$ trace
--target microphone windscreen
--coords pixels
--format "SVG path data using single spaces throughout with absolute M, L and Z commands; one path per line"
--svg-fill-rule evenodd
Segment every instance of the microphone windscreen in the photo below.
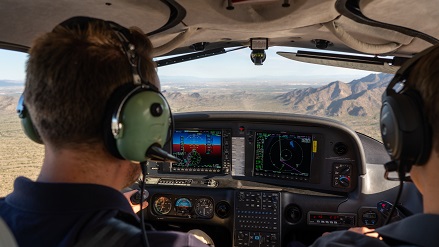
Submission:
M 180 159 L 170 154 L 161 148 L 157 146 L 151 146 L 147 151 L 146 153 L 146 157 L 151 159 L 153 161 L 167 161 L 180 162 Z

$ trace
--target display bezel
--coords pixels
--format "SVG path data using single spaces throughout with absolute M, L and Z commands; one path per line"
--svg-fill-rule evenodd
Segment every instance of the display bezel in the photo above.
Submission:
M 256 130 L 254 133 L 255 139 L 253 147 L 253 159 L 252 170 L 253 176 L 270 179 L 276 179 L 300 181 L 309 181 L 312 175 L 312 164 L 316 150 L 315 146 L 318 142 L 314 139 L 314 135 L 310 133 L 295 132 L 277 131 Z M 306 162 L 304 169 L 305 169 L 303 173 L 291 172 L 297 169 L 284 162 L 283 167 L 291 166 L 290 172 L 280 172 L 273 169 L 267 169 L 270 164 L 263 164 L 267 162 L 267 158 L 266 141 L 273 136 L 279 137 L 278 143 L 280 144 L 279 149 L 279 160 L 281 163 L 282 155 L 286 156 L 290 155 L 293 156 L 294 151 L 286 150 L 290 153 L 285 152 L 283 155 L 281 146 L 282 140 L 290 140 L 290 143 L 294 143 L 302 149 L 304 161 Z M 297 140 L 307 141 L 309 143 L 304 143 L 298 144 Z M 264 142 L 260 143 L 258 138 L 264 138 Z M 271 166 L 278 168 L 275 164 L 271 164 Z M 282 136 L 287 137 L 286 139 L 281 139 Z M 307 147 L 303 150 L 303 144 Z M 257 145 L 265 145 L 261 147 Z M 270 147 L 273 148 L 274 144 Z
M 182 165 L 178 163 L 173 163 L 170 168 L 172 172 L 189 173 L 221 173 L 223 168 L 224 156 L 224 145 L 223 140 L 224 134 L 222 129 L 210 128 L 178 128 L 174 130 L 174 131 L 171 143 L 170 144 L 170 150 L 172 154 L 184 160 L 185 157 L 181 157 L 189 154 L 179 154 L 175 150 L 175 145 L 181 145 L 180 143 L 176 143 L 176 138 L 182 137 L 182 133 L 193 133 L 198 134 L 205 135 L 209 132 L 218 132 L 214 134 L 218 137 L 212 140 L 212 152 L 216 153 L 216 157 L 212 155 L 211 159 L 217 159 L 210 163 L 200 164 L 194 166 L 190 166 Z M 202 156 L 208 155 L 204 152 L 200 157 L 202 161 Z M 205 146 L 207 150 L 208 143 L 206 139 L 206 144 L 202 146 Z

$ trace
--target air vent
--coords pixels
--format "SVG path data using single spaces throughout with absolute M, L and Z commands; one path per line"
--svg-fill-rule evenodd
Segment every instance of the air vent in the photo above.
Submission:
M 288 222 L 295 224 L 300 222 L 302 218 L 302 211 L 299 206 L 293 204 L 288 206 L 287 207 L 285 210 L 285 215 Z
M 229 216 L 231 207 L 229 203 L 225 201 L 222 201 L 218 203 L 217 202 L 215 212 L 218 217 L 223 218 L 223 219 L 228 217 Z
M 338 155 L 340 156 L 346 154 L 348 152 L 348 148 L 347 145 L 341 142 L 339 142 L 334 145 L 334 152 Z

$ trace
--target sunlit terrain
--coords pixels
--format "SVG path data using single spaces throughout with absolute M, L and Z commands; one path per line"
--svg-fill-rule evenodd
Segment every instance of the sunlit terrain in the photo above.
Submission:
M 173 112 L 210 111 L 253 111 L 291 113 L 328 117 L 339 121 L 357 131 L 368 135 L 380 141 L 379 127 L 378 129 L 380 96 L 385 85 L 379 77 L 370 75 L 371 79 L 361 81 L 355 85 L 355 90 L 353 84 L 334 82 L 327 85 L 314 86 L 287 84 L 278 82 L 264 83 L 199 83 L 171 84 L 163 83 L 163 93 L 169 102 Z M 14 179 L 18 176 L 25 176 L 35 180 L 38 175 L 43 159 L 43 146 L 35 143 L 26 138 L 21 128 L 15 109 L 21 89 L 13 88 L 0 88 L 0 118 L 1 122 L 0 129 L 0 196 L 4 196 L 12 191 Z M 363 90 L 362 82 L 370 86 L 381 83 L 377 89 Z

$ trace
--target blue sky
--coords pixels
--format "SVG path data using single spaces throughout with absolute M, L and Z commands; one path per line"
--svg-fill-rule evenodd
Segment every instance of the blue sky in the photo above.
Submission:
M 178 78 L 193 77 L 224 80 L 251 78 L 257 80 L 266 80 L 275 78 L 279 80 L 287 80 L 291 82 L 327 83 L 336 79 L 341 80 L 346 82 L 366 76 L 372 72 L 308 64 L 289 60 L 276 54 L 276 51 L 280 51 L 295 52 L 295 49 L 280 48 L 274 47 L 267 50 L 267 58 L 263 66 L 255 66 L 250 59 L 250 49 L 244 49 L 217 56 L 162 67 L 158 68 L 159 77 L 162 77 L 162 83 L 167 84 L 166 77 Z M 25 70 L 24 65 L 28 55 L 24 53 L 2 50 L 0 48 L 0 80 L 24 80 L 25 74 Z
M 25 53 L 10 51 L 0 49 L 0 80 L 20 80 L 20 81 L 24 80 L 25 74 L 25 69 L 24 65 L 27 58 L 27 54 Z
M 232 78 L 236 79 L 247 78 L 270 78 L 274 77 L 290 81 L 317 83 L 331 82 L 328 78 L 338 79 L 346 82 L 363 77 L 373 72 L 333 67 L 320 65 L 308 64 L 287 59 L 276 54 L 276 51 L 294 52 L 298 49 L 279 47 L 275 47 L 267 50 L 267 58 L 262 66 L 255 66 L 250 59 L 250 49 L 247 48 L 212 57 L 161 67 L 158 70 L 159 76 L 186 76 L 191 75 L 196 77 L 211 78 Z

